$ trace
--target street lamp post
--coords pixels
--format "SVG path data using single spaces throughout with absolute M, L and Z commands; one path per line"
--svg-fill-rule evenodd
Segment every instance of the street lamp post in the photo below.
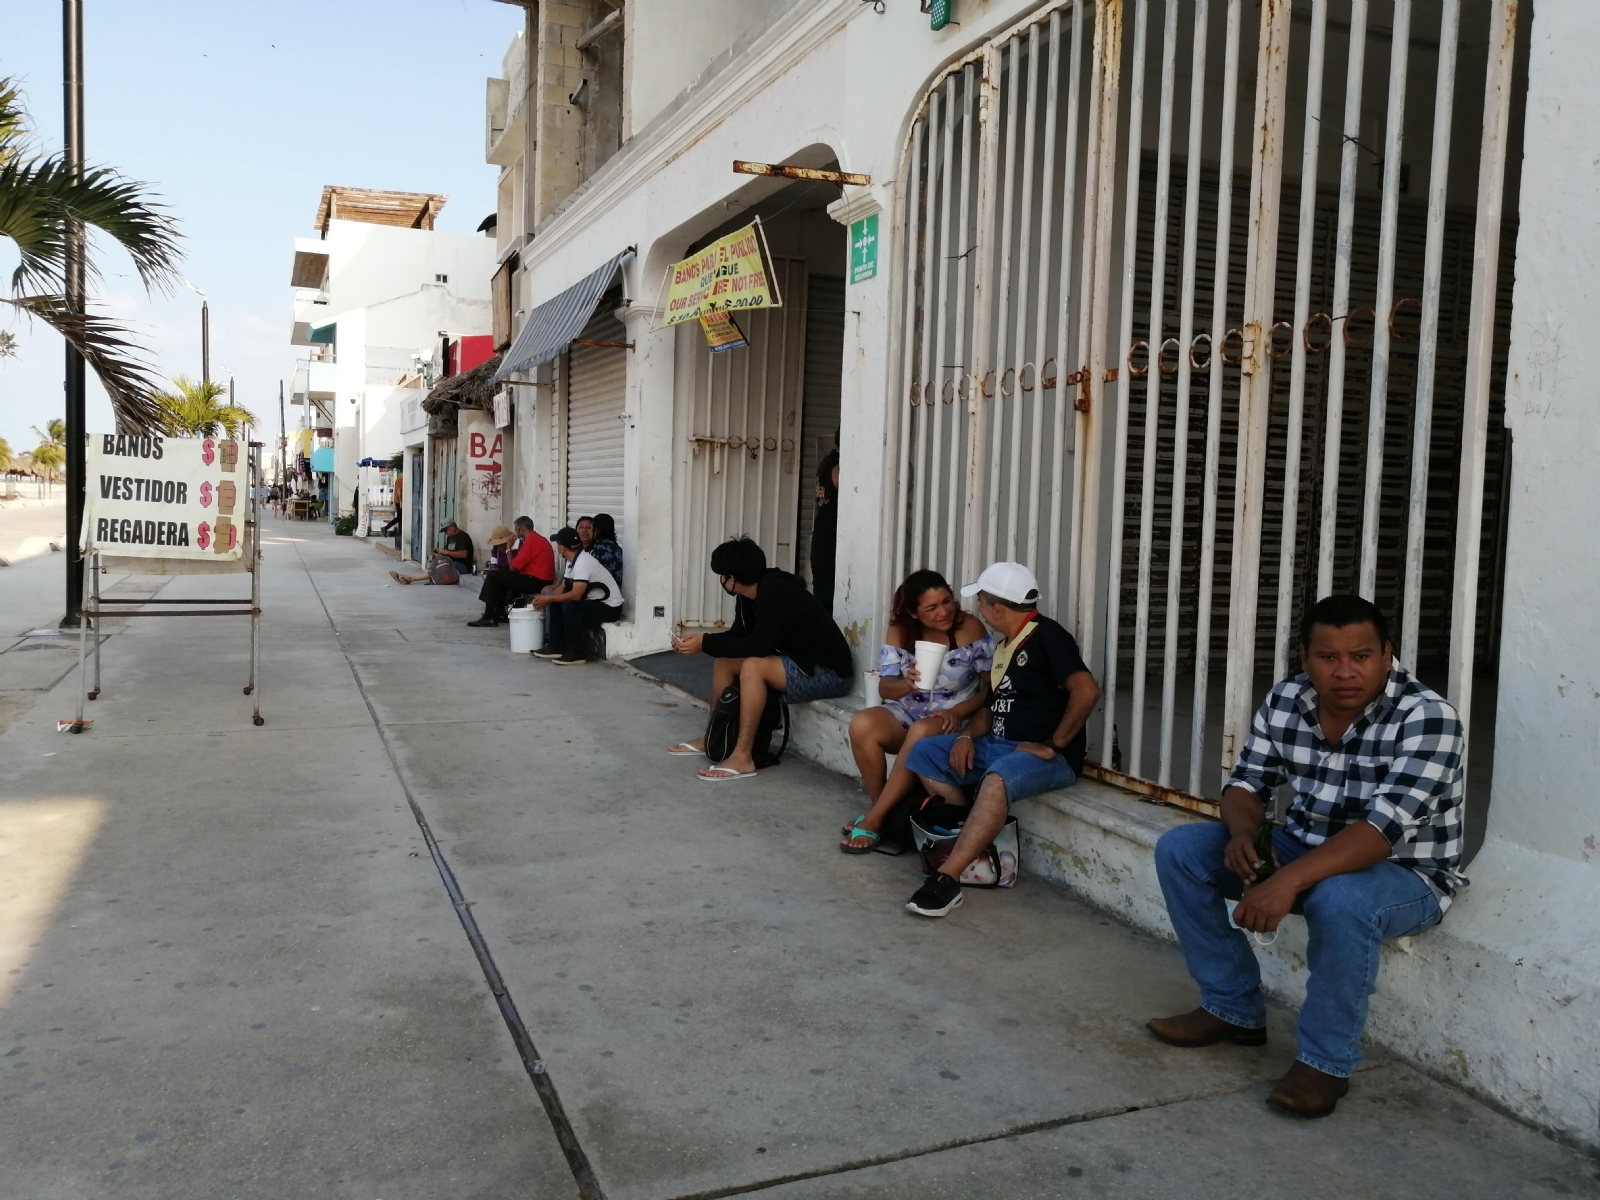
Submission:
M 185 280 L 185 286 L 202 298 L 201 322 L 202 376 L 202 385 L 209 385 L 210 381 L 209 337 L 209 303 L 207 294 L 197 287 L 191 281 Z
M 60 626 L 67 628 L 79 627 L 83 592 L 83 561 L 80 543 L 85 498 L 86 468 L 85 361 L 69 344 L 65 352 L 64 394 L 66 443 L 65 468 L 67 479 L 66 512 L 66 611 Z M 63 74 L 65 127 L 64 154 L 69 175 L 75 180 L 81 178 L 84 158 L 84 125 L 82 71 L 83 52 L 81 0 L 63 0 Z M 82 314 L 85 310 L 85 242 L 82 221 L 68 221 L 64 276 L 64 291 L 70 311 Z

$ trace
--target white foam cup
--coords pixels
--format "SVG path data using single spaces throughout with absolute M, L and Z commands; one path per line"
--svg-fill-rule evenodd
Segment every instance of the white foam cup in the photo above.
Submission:
M 919 679 L 917 686 L 919 690 L 930 691 L 935 687 L 949 648 L 943 643 L 919 640 L 914 645 L 914 657 Z

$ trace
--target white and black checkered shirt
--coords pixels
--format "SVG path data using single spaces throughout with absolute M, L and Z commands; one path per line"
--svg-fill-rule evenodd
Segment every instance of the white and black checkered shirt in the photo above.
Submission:
M 1365 820 L 1385 836 L 1393 848 L 1389 860 L 1416 871 L 1433 886 L 1445 908 L 1456 889 L 1468 883 L 1460 871 L 1463 842 L 1463 730 L 1457 709 L 1395 662 L 1384 692 L 1353 722 L 1337 745 L 1329 745 L 1319 729 L 1316 693 L 1305 673 L 1275 686 L 1254 716 L 1251 733 L 1225 786 L 1237 786 L 1267 798 L 1274 787 L 1291 784 L 1296 794 L 1285 819 L 1287 832 L 1309 846 L 1319 845 L 1353 823 Z

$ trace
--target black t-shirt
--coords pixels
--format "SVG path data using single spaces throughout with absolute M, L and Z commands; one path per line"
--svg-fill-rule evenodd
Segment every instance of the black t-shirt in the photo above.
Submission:
M 1050 744 L 1065 712 L 1070 694 L 1064 683 L 1069 676 L 1087 670 L 1075 640 L 1058 622 L 1039 616 L 1037 627 L 1015 652 L 991 699 L 992 735 L 1020 742 L 1027 741 Z M 1082 729 L 1067 745 L 1066 758 L 1076 774 L 1081 772 L 1086 756 L 1086 732 Z
M 474 564 L 473 543 L 469 535 L 463 530 L 458 529 L 458 533 L 446 537 L 444 544 L 444 549 L 455 551 L 465 551 L 467 556 L 463 559 L 453 559 L 463 571 L 470 572 Z

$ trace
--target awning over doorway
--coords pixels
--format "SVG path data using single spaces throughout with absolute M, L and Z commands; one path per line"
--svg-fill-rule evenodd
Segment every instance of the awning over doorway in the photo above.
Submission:
M 589 321 L 600 298 L 610 286 L 623 261 L 635 252 L 630 247 L 576 284 L 536 308 L 504 357 L 492 381 L 497 383 L 513 373 L 536 367 L 563 352 Z

